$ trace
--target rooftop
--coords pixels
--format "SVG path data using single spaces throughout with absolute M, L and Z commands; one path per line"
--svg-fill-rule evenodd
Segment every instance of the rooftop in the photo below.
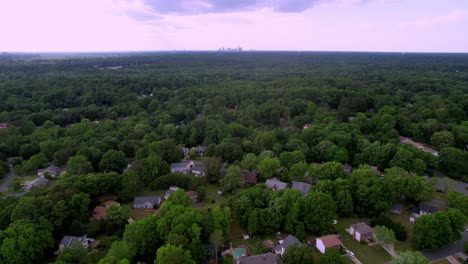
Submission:
M 326 248 L 333 247 L 337 246 L 342 245 L 342 244 L 340 240 L 337 235 L 333 234 L 334 235 L 329 235 L 317 238 L 319 240 L 321 240 L 325 247 Z

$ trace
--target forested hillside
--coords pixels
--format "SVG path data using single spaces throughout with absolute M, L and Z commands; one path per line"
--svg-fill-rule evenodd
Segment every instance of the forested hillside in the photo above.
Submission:
M 332 221 L 356 217 L 370 219 L 393 230 L 398 241 L 407 241 L 401 248 L 414 250 L 439 247 L 457 240 L 466 222 L 467 196 L 450 190 L 447 200 L 449 208 L 418 219 L 412 229 L 396 223 L 386 213 L 398 202 L 406 208 L 433 199 L 442 174 L 463 182 L 468 180 L 468 54 L 339 53 L 315 52 L 178 52 L 172 53 L 100 54 L 77 57 L 0 55 L 0 177 L 5 175 L 0 204 L 0 263 L 155 263 L 220 263 L 232 243 L 237 246 L 237 229 L 259 240 L 274 236 L 278 231 L 295 235 L 300 241 L 341 231 Z M 181 187 L 152 212 L 135 209 L 134 197 L 162 196 L 169 186 Z M 82 236 L 86 234 L 100 243 L 85 249 L 80 246 L 57 250 L 64 236 Z M 291 186 L 292 181 L 311 184 L 310 192 L 303 195 L 293 187 L 281 191 L 263 184 L 274 178 Z M 122 205 L 107 207 L 107 216 L 95 222 L 92 211 L 110 199 Z M 428 221 L 430 217 L 449 219 L 445 230 L 430 237 L 424 230 L 440 227 Z M 250 255 L 268 252 L 264 245 L 248 245 Z M 192 161 L 189 172 L 174 171 L 181 161 Z M 289 254 L 312 255 L 317 263 L 316 253 L 289 250 Z M 195 203 L 180 189 L 197 192 Z M 26 188 L 38 176 L 47 183 Z M 310 260 L 294 262 L 285 254 L 284 263 L 306 263 Z M 248 182 L 246 173 L 255 173 L 255 182 Z M 49 171 L 37 173 L 51 165 L 60 172 Z M 440 233 L 451 234 L 440 241 Z

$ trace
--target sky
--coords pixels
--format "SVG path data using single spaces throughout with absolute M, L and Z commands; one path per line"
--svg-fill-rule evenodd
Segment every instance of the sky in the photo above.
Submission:
M 358 51 L 426 52 L 468 52 L 468 0 L 0 0 L 0 52 L 64 52 L 198 50 L 210 50 L 240 46 L 247 50 Z

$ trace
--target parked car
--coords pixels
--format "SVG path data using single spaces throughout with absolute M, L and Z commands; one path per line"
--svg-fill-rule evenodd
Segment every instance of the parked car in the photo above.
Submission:
M 354 258 L 355 256 L 353 252 L 349 250 L 346 249 L 346 253 L 351 257 Z

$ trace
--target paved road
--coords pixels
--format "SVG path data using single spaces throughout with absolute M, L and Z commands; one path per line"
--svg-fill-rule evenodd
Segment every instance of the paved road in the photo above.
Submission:
M 0 186 L 0 192 L 2 192 L 8 190 L 11 181 L 14 175 L 14 169 L 11 165 L 10 168 L 9 172 L 5 175 L 3 179 L 4 179 L 1 185 Z
M 430 262 L 448 257 L 464 250 L 464 241 L 468 241 L 468 232 L 464 232 L 461 239 L 452 244 L 439 249 L 422 251 L 422 253 L 425 257 L 429 259 Z

